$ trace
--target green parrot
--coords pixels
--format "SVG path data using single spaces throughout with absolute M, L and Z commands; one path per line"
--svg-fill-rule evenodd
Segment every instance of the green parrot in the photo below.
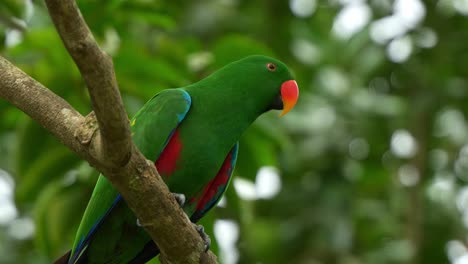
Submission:
M 238 141 L 243 133 L 261 114 L 273 109 L 282 110 L 281 116 L 290 111 L 296 103 L 299 95 L 298 87 L 285 64 L 272 58 L 255 55 L 231 63 L 198 82 L 182 88 L 168 89 L 159 93 L 147 102 L 131 121 L 131 126 L 133 141 L 146 158 L 153 161 L 160 175 L 173 193 L 182 194 L 186 200 L 181 206 L 194 224 L 216 205 L 229 184 L 238 154 Z M 159 253 L 157 248 L 120 195 L 102 174 L 98 180 L 77 232 L 72 249 L 55 263 L 145 263 Z

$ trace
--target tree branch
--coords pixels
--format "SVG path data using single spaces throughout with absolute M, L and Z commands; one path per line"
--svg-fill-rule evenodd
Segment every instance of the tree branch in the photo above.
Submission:
M 74 133 L 85 118 L 64 100 L 46 88 L 41 84 L 0 56 L 0 97 L 5 99 L 38 122 L 65 145 L 76 152 L 81 156 L 86 152 L 83 146 L 79 142 L 74 139 Z
M 61 38 L 66 48 L 78 67 L 87 85 L 92 102 L 94 111 L 96 114 L 102 138 L 102 160 L 112 166 L 116 164 L 124 166 L 130 160 L 131 144 L 130 131 L 128 119 L 121 98 L 114 71 L 112 60 L 109 56 L 100 49 L 82 16 L 74 0 L 45 0 L 50 15 Z
M 187 216 L 176 202 L 157 172 L 152 162 L 145 159 L 132 142 L 127 118 L 118 89 L 111 58 L 100 50 L 73 0 L 46 0 L 51 16 L 66 47 L 78 66 L 90 92 L 96 117 L 92 113 L 84 118 L 65 101 L 0 56 L 0 97 L 4 98 L 30 116 L 48 130 L 65 145 L 105 175 L 122 195 L 129 206 L 133 210 L 161 251 L 161 256 L 166 263 L 216 263 L 216 257 L 210 252 L 204 254 L 204 244 L 201 238 L 190 222 Z

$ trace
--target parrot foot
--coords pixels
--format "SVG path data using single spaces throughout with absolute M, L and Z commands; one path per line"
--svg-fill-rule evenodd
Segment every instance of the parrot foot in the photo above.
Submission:
M 204 242 L 205 246 L 204 251 L 207 252 L 210 248 L 211 244 L 211 240 L 209 236 L 205 233 L 204 228 L 202 225 L 199 225 L 195 223 L 192 223 Z
M 172 193 L 175 199 L 180 206 L 180 207 L 184 207 L 184 206 L 186 202 L 186 196 L 184 194 L 180 193 Z

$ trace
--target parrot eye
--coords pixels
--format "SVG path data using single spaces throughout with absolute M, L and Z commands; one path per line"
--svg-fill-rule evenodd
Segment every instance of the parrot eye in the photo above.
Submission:
M 272 72 L 276 71 L 277 67 L 274 63 L 268 63 L 266 66 L 268 70 Z

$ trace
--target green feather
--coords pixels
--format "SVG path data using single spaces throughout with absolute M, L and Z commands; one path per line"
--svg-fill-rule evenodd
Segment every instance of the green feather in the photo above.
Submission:
M 185 194 L 188 199 L 195 197 L 201 193 L 207 185 L 217 174 L 226 157 L 250 124 L 261 114 L 271 109 L 271 105 L 280 95 L 281 84 L 293 78 L 283 63 L 274 59 L 262 56 L 252 56 L 228 65 L 204 79 L 187 87 L 163 91 L 150 100 L 136 115 L 131 122 L 134 142 L 147 159 L 156 161 L 173 132 L 177 128 L 182 146 L 175 171 L 164 179 L 172 192 Z M 100 176 L 78 231 L 71 256 L 79 254 L 78 250 L 84 251 L 90 263 L 124 263 L 129 261 L 140 252 L 145 244 L 150 241 L 149 236 L 136 223 L 136 218 L 123 202 L 115 202 L 118 194 L 104 177 Z M 93 229 L 101 219 L 102 222 L 90 237 L 88 246 L 85 250 L 77 248 Z M 194 211 L 194 205 L 184 208 L 189 217 Z M 272 62 L 277 66 L 274 72 L 266 66 Z

